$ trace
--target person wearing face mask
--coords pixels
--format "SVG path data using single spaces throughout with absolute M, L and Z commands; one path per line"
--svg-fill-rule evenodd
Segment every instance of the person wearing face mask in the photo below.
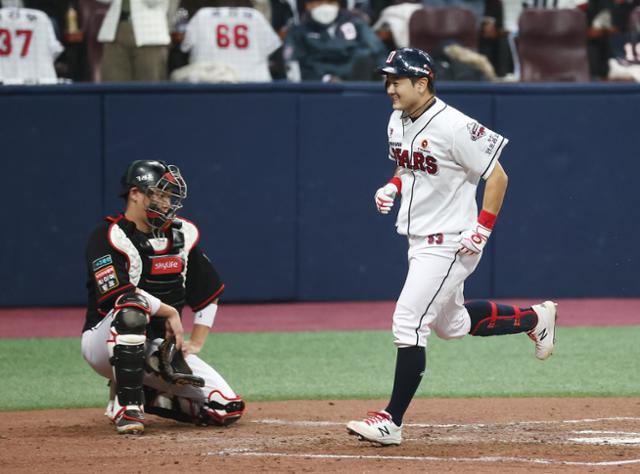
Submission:
M 384 60 L 386 54 L 385 47 L 365 21 L 342 8 L 337 0 L 308 0 L 305 4 L 305 13 L 302 17 L 300 23 L 294 26 L 289 33 L 285 43 L 284 56 L 288 66 L 287 78 L 292 81 L 309 80 L 320 80 L 326 82 L 357 80 L 373 80 L 372 72 L 376 63 Z

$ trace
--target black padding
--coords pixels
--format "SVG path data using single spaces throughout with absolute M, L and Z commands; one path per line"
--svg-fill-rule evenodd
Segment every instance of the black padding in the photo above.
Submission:
M 118 334 L 137 334 L 141 335 L 145 334 L 145 330 L 147 323 L 147 314 L 136 307 L 123 307 L 116 312 L 112 325 L 116 330 Z
M 112 361 L 114 368 L 117 386 L 117 394 L 119 402 L 121 406 L 132 405 L 141 405 L 143 402 L 143 394 L 142 390 L 144 371 L 145 354 L 144 349 L 144 344 L 134 345 L 126 345 L 116 344 L 113 350 L 114 355 Z

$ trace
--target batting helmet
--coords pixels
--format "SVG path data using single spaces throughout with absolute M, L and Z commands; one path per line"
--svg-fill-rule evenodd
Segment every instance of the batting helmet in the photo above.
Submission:
M 377 70 L 382 74 L 391 74 L 406 77 L 426 77 L 431 81 L 435 80 L 434 64 L 433 60 L 429 54 L 417 48 L 404 48 L 391 51 L 386 60 L 384 65 Z
M 174 219 L 178 210 L 182 207 L 182 202 L 187 196 L 187 186 L 177 166 L 167 164 L 163 161 L 149 160 L 136 160 L 130 164 L 121 179 L 123 197 L 127 196 L 130 189 L 134 187 L 138 188 L 151 198 L 151 203 L 146 211 L 148 221 L 152 228 L 164 230 Z

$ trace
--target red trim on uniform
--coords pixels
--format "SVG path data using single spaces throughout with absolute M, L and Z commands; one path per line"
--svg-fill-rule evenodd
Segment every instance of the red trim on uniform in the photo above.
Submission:
M 489 328 L 494 328 L 496 324 L 498 317 L 498 310 L 497 306 L 494 302 L 490 302 L 491 308 L 491 312 L 490 321 L 488 327 Z
M 221 294 L 225 287 L 223 283 L 220 288 L 211 296 L 198 305 L 192 306 L 192 310 L 194 311 L 198 311 L 204 308 L 205 307 L 213 300 Z
M 490 321 L 490 324 L 486 327 L 489 328 L 493 328 L 498 320 L 509 320 L 515 317 L 512 315 L 510 316 L 496 316 L 495 320 L 491 317 L 487 317 L 478 322 L 474 328 L 473 329 L 469 334 L 474 335 L 486 321 Z M 494 326 L 491 326 L 491 322 L 493 322 Z
M 515 327 L 519 327 L 520 325 L 521 312 L 519 307 L 517 306 L 513 306 L 515 314 L 515 318 L 514 325 Z
M 491 213 L 484 210 L 482 210 L 479 215 L 478 218 L 478 223 L 487 228 L 491 230 L 494 226 L 497 218 L 497 215 Z
M 398 193 L 401 193 L 402 186 L 402 182 L 400 178 L 401 177 L 395 176 L 388 182 L 394 184 L 397 188 L 398 189 Z
M 103 301 L 114 294 L 114 293 L 121 292 L 125 293 L 124 292 L 123 290 L 127 290 L 129 288 L 134 288 L 133 284 L 129 283 L 127 283 L 127 284 L 118 288 L 116 288 L 107 293 L 97 300 L 98 304 L 99 303 Z

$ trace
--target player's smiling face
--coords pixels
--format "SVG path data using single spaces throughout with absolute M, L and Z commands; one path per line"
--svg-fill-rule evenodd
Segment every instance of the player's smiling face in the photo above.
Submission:
M 425 99 L 418 82 L 414 84 L 410 78 L 389 74 L 388 73 L 386 81 L 386 89 L 388 94 L 392 101 L 392 106 L 394 110 L 409 111 L 416 109 Z

